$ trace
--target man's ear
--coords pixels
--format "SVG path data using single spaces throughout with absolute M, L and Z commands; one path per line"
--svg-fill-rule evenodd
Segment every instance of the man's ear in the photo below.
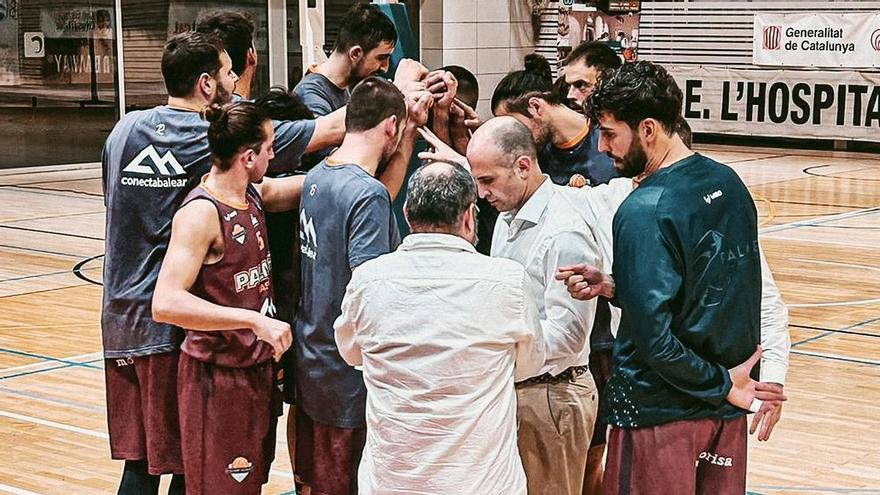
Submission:
M 532 159 L 528 156 L 524 155 L 520 155 L 517 159 L 515 166 L 517 172 L 520 177 L 524 178 L 528 177 L 534 164 Z
M 248 49 L 246 57 L 246 66 L 256 66 L 257 64 L 258 58 L 256 50 L 254 47 Z
M 533 116 L 538 116 L 543 113 L 543 106 L 544 100 L 540 98 L 534 97 L 530 97 L 528 101 L 528 107 Z
M 217 83 L 213 77 L 206 73 L 204 73 L 199 77 L 198 84 L 198 88 L 205 96 L 210 97 L 215 93 Z
M 397 132 L 398 128 L 398 121 L 396 115 L 392 115 L 385 119 L 384 123 L 384 127 L 383 129 L 385 133 L 389 138 L 395 136 Z
M 652 118 L 648 118 L 639 123 L 639 133 L 641 138 L 647 143 L 653 142 L 657 137 L 659 132 L 663 132 L 662 127 L 658 121 Z
M 256 152 L 252 149 L 248 148 L 241 155 L 240 159 L 244 165 L 248 170 L 252 169 L 255 165 L 256 159 Z
M 364 55 L 364 51 L 360 45 L 355 45 L 348 50 L 348 55 L 352 63 L 357 63 Z

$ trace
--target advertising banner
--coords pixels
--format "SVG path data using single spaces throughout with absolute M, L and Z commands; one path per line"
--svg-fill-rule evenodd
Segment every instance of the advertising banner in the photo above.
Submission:
M 776 71 L 680 66 L 667 66 L 684 93 L 683 114 L 695 132 L 784 137 L 853 140 L 880 142 L 880 74 L 850 71 L 780 70 Z
M 753 34 L 753 64 L 760 65 L 806 67 L 838 67 L 857 68 L 880 67 L 880 14 L 847 14 L 813 13 L 771 14 L 756 13 L 754 17 Z

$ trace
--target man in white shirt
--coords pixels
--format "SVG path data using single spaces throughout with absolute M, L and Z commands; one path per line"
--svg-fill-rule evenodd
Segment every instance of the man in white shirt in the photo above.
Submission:
M 336 341 L 341 356 L 352 366 L 362 366 L 367 392 L 367 440 L 358 475 L 359 493 L 399 495 L 455 493 L 490 495 L 526 495 L 526 479 L 517 449 L 515 382 L 536 374 L 545 361 L 543 336 L 522 266 L 511 260 L 490 258 L 475 252 L 476 187 L 470 174 L 459 165 L 436 161 L 417 170 L 409 181 L 405 213 L 412 232 L 396 251 L 361 264 L 354 272 L 342 303 L 342 313 L 335 323 Z
M 594 381 L 588 370 L 589 336 L 596 313 L 595 301 L 580 301 L 570 298 L 565 287 L 554 280 L 556 268 L 584 258 L 593 259 L 601 266 L 601 256 L 592 231 L 559 186 L 540 172 L 534 141 L 528 128 L 511 117 L 498 117 L 488 121 L 476 131 L 468 147 L 468 160 L 480 194 L 502 213 L 495 227 L 491 256 L 515 260 L 525 266 L 531 298 L 537 303 L 541 329 L 547 346 L 547 358 L 543 367 L 517 384 L 518 444 L 528 480 L 528 494 L 578 495 L 582 493 L 587 454 L 597 411 L 597 394 Z

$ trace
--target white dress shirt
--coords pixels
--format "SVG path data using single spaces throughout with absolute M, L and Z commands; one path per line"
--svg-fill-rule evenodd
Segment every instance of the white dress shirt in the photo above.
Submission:
M 491 495 L 526 495 L 526 481 L 517 447 L 515 381 L 533 375 L 545 360 L 543 342 L 534 304 L 529 298 L 523 266 L 510 260 L 489 258 L 476 252 L 474 247 L 460 237 L 444 234 L 410 234 L 396 251 L 365 263 L 355 270 L 342 303 L 342 313 L 335 323 L 336 341 L 341 355 L 350 365 L 362 365 L 367 392 L 367 439 L 358 475 L 359 493 L 396 495 L 469 493 Z
M 762 249 L 760 253 L 762 282 L 761 327 L 761 343 L 763 350 L 760 375 L 761 381 L 777 383 L 784 385 L 789 365 L 790 337 L 788 330 L 788 312 L 763 253 Z M 578 205 L 578 210 L 592 230 L 598 242 L 604 265 L 611 268 L 613 261 L 613 244 L 612 227 L 614 215 L 621 204 L 633 190 L 632 180 L 627 178 L 615 178 L 607 184 L 589 188 L 565 188 L 564 193 L 572 203 Z M 612 333 L 616 335 L 620 316 L 620 309 L 612 306 Z
M 555 185 L 546 175 L 544 182 L 518 211 L 502 213 L 496 223 L 491 250 L 492 256 L 512 259 L 524 265 L 529 281 L 529 293 L 536 303 L 546 345 L 547 361 L 535 376 L 548 373 L 555 376 L 572 366 L 588 365 L 589 349 L 589 337 L 596 311 L 596 301 L 579 301 L 572 298 L 565 285 L 554 279 L 558 266 L 587 262 L 602 269 L 603 263 L 596 240 L 591 230 L 575 206 L 560 191 L 567 187 Z

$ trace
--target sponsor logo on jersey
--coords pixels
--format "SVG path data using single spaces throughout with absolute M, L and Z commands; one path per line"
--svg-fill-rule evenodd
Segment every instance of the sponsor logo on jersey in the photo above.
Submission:
M 228 222 L 229 221 L 237 216 L 237 212 L 236 210 L 232 210 L 224 216 L 224 220 Z
M 122 185 L 153 188 L 178 188 L 187 186 L 187 179 L 176 177 L 185 176 L 186 172 L 170 150 L 161 156 L 152 144 L 139 152 L 122 170 L 123 174 L 129 174 L 141 175 L 147 177 L 133 177 L 129 175 L 123 175 L 120 181 Z
M 246 239 L 246 232 L 244 228 L 239 224 L 235 224 L 232 231 L 232 238 L 238 243 L 243 245 Z
M 252 214 L 250 216 L 253 227 L 257 227 L 259 224 L 259 222 L 256 216 Z
M 236 482 L 240 483 L 244 481 L 253 470 L 254 466 L 247 458 L 240 456 L 234 459 L 227 467 L 227 472 Z
M 718 190 L 712 193 L 708 194 L 707 194 L 703 197 L 704 201 L 708 204 L 711 204 L 713 200 L 723 196 L 722 190 Z
M 234 282 L 236 294 L 246 289 L 252 289 L 265 282 L 270 281 L 271 271 L 271 259 L 268 257 L 257 265 L 246 270 L 240 271 L 234 275 Z
M 309 217 L 304 209 L 300 209 L 300 227 L 301 253 L 313 260 L 316 259 L 317 245 L 316 231 L 314 225 L 314 219 Z
M 277 311 L 275 306 L 271 298 L 267 298 L 262 305 L 260 311 L 261 314 L 268 317 L 274 317 Z

